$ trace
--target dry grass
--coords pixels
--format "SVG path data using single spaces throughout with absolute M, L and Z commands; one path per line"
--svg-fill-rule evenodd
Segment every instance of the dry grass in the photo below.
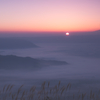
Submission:
M 76 93 L 72 93 L 71 89 L 71 85 L 70 83 L 65 86 L 62 86 L 60 80 L 59 83 L 53 87 L 50 86 L 50 82 L 43 82 L 40 89 L 38 89 L 34 86 L 33 86 L 29 89 L 28 90 L 24 88 L 26 86 L 22 85 L 17 89 L 16 90 L 14 85 L 5 85 L 2 89 L 1 87 L 0 94 L 0 100 L 100 100 L 100 91 L 99 91 L 96 93 L 94 93 L 91 89 L 90 93 L 86 94 L 88 93 L 82 93 L 79 91 Z

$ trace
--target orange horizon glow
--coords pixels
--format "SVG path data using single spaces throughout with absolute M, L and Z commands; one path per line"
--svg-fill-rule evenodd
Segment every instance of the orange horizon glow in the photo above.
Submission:
M 99 30 L 87 30 L 89 31 L 86 30 L 84 31 L 0 31 L 0 33 L 63 33 L 70 32 L 68 33 L 72 32 L 70 33 L 74 32 L 72 33 L 77 32 L 79 32 L 77 33 L 82 32 L 94 32 Z
M 95 31 L 100 30 L 100 29 L 93 29 L 81 30 L 26 30 L 22 29 L 24 30 L 0 30 L 0 32 L 38 32 L 36 33 L 41 32 L 91 32 Z
M 47 0 L 49 1 L 43 0 L 39 0 L 38 2 L 34 0 L 33 1 L 29 0 L 30 1 L 14 0 L 10 0 L 13 2 L 6 1 L 8 2 L 2 1 L 0 1 L 0 10 L 1 8 L 0 17 L 0 32 L 68 32 L 84 32 L 100 30 L 100 14 L 99 7 L 100 1 L 98 0 L 91 0 L 93 1 L 87 0 Z

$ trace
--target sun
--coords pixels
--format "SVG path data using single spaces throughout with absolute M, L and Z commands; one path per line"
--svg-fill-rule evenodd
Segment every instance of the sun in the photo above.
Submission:
M 68 36 L 69 34 L 67 31 L 66 35 Z

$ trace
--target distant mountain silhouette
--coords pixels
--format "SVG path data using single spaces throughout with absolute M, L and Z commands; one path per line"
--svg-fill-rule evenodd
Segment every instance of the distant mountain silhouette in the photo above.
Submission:
M 94 36 L 95 35 L 100 35 L 100 30 L 97 30 L 92 32 Z
M 100 30 L 96 30 L 95 32 L 100 32 Z
M 29 41 L 22 39 L 20 39 L 14 38 L 15 39 L 11 38 L 0 38 L 0 49 L 19 49 L 32 48 L 38 47 L 38 46 Z
M 68 64 L 64 61 L 60 61 L 52 60 L 48 60 L 36 59 L 29 57 L 20 57 L 13 55 L 8 55 L 6 56 L 0 55 L 0 69 L 15 69 L 20 68 L 24 69 L 29 68 L 27 69 L 34 68 L 38 68 L 48 66 L 46 67 L 53 65 L 61 65 Z

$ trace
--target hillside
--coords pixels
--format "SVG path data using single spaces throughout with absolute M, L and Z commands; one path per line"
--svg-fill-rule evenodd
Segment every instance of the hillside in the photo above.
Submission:
M 30 48 L 34 48 L 38 47 L 38 46 L 29 41 L 23 39 L 15 38 L 0 38 L 0 49 L 21 49 Z
M 0 55 L 0 69 L 15 69 L 22 68 L 20 69 L 25 69 L 29 68 L 27 69 L 32 68 L 33 69 L 34 68 L 47 67 L 53 65 L 63 65 L 68 64 L 64 61 L 49 60 L 37 59 L 29 57 L 20 57 L 12 55 L 8 55 L 6 56 Z

